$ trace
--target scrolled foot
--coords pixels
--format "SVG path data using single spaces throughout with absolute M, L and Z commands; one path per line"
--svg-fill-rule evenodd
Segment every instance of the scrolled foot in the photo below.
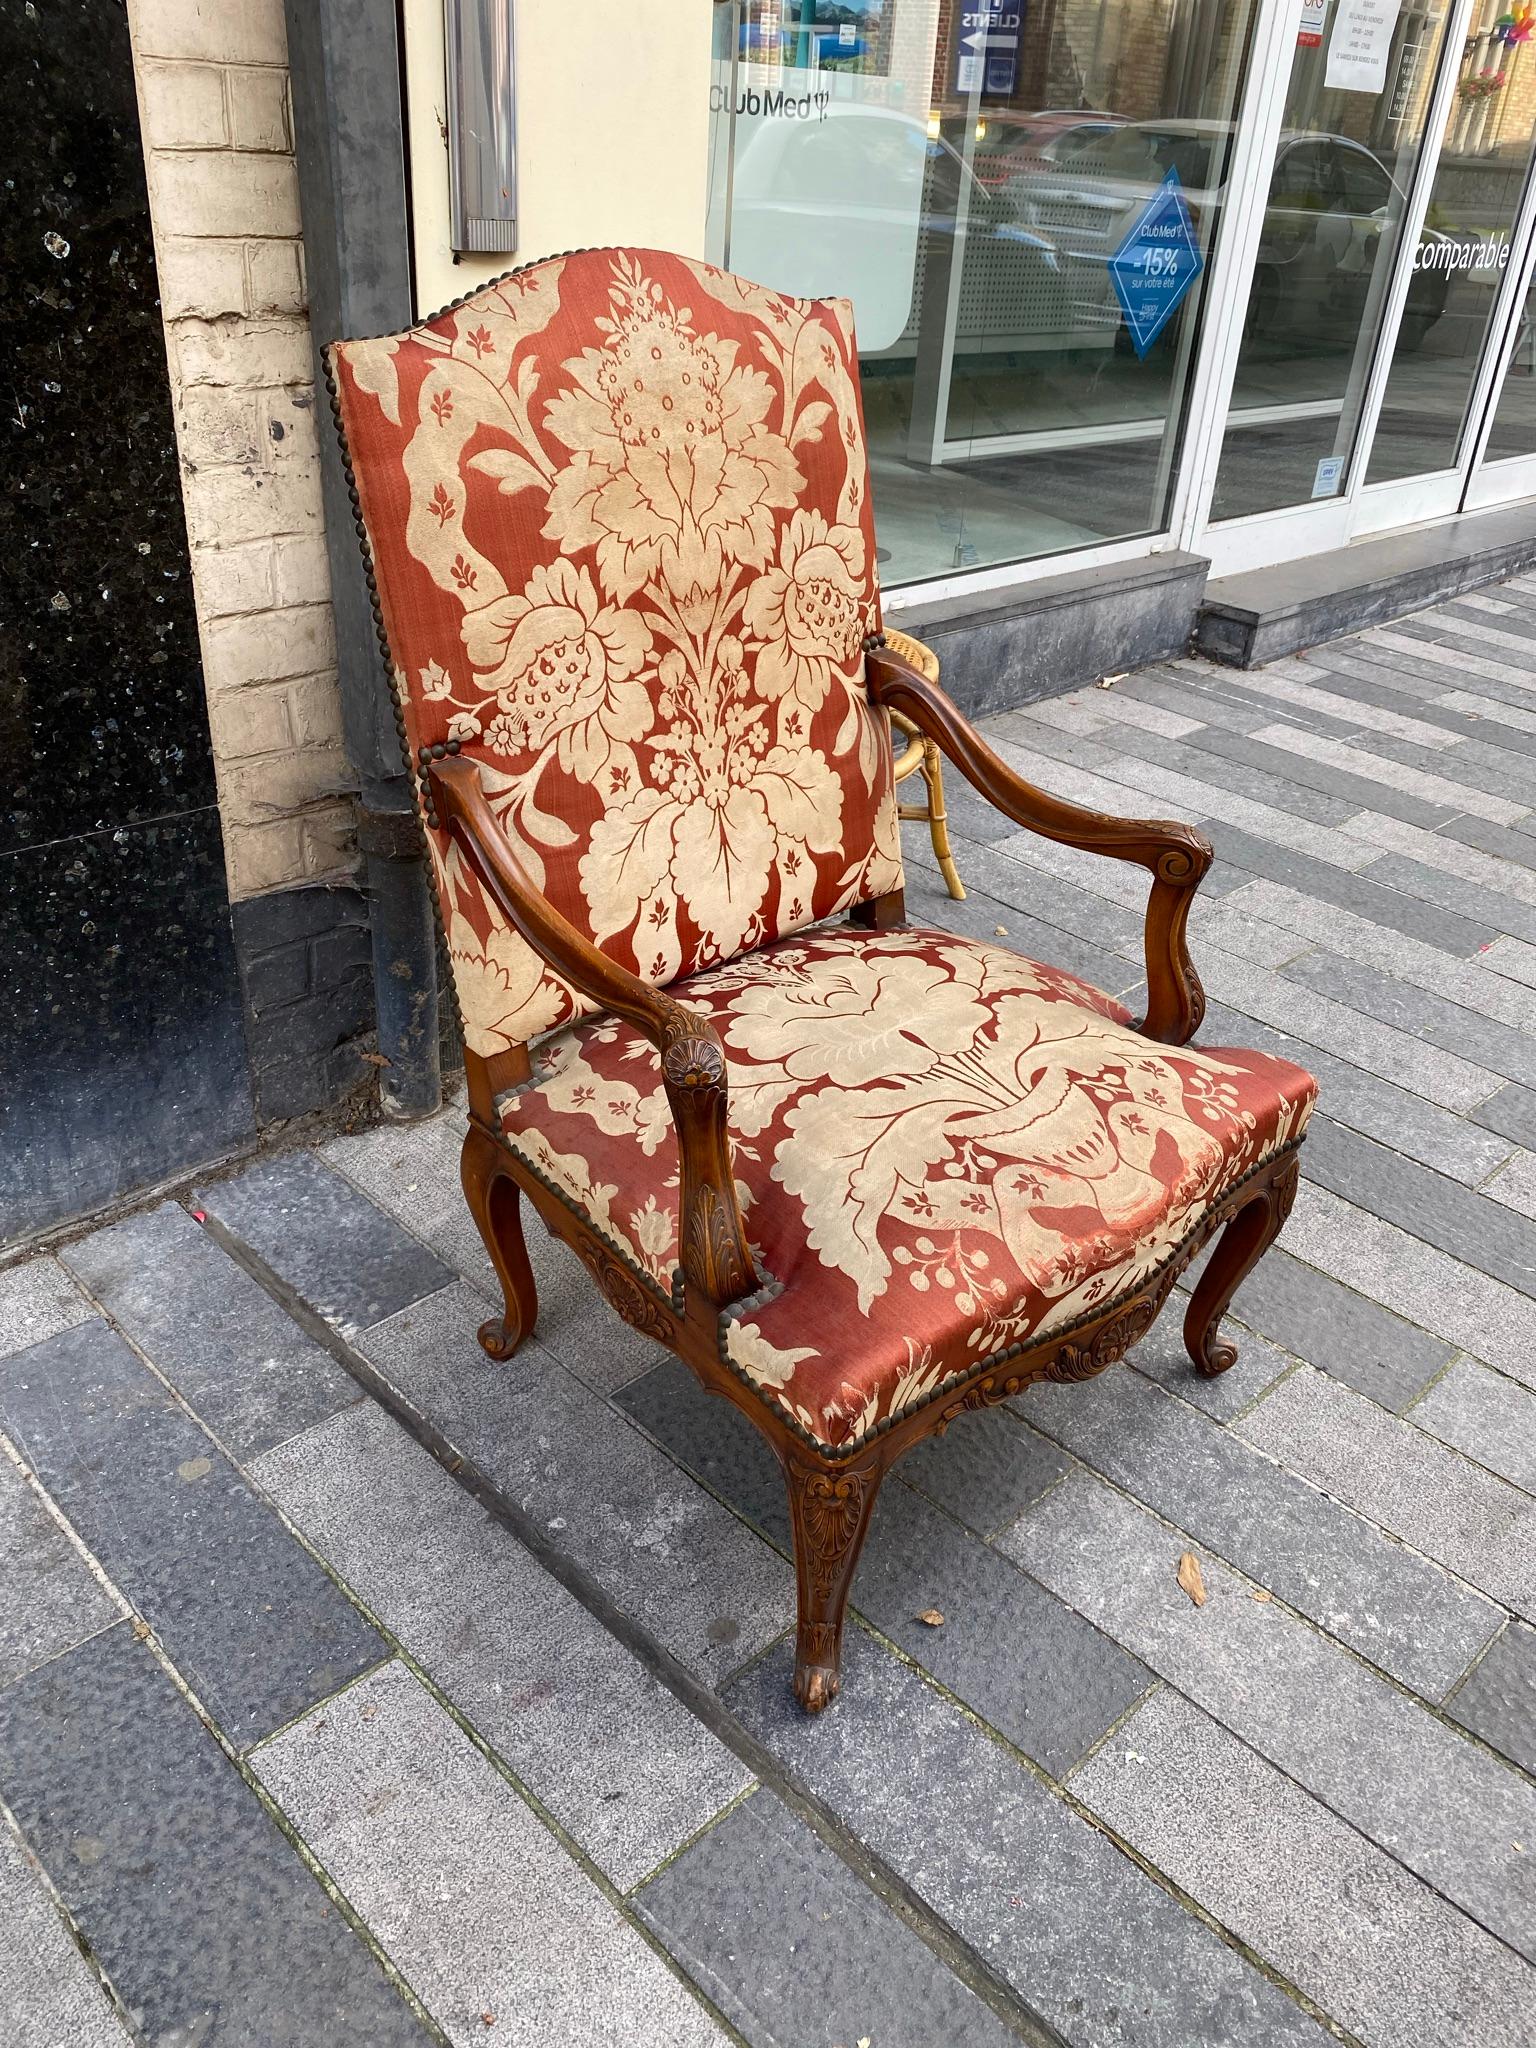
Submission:
M 1218 1340 L 1212 1331 L 1206 1335 L 1199 1350 L 1192 1353 L 1197 1371 L 1204 1377 L 1214 1378 L 1231 1369 L 1238 1357 L 1238 1347 L 1230 1341 Z
M 481 1347 L 491 1359 L 500 1362 L 510 1357 L 518 1347 L 521 1340 L 521 1331 L 510 1331 L 504 1320 L 493 1318 L 480 1325 L 477 1335 Z

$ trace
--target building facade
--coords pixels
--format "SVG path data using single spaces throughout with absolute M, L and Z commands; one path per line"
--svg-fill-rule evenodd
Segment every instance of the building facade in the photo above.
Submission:
M 700 255 L 797 294 L 846 293 L 856 308 L 887 609 L 940 647 L 951 687 L 974 708 L 1027 698 L 1195 644 L 1244 662 L 1536 560 L 1535 41 L 1531 8 L 1486 0 L 704 0 L 291 0 L 43 0 L 8 15 L 7 73 L 24 204 L 12 216 L 26 327 L 16 422 L 24 483 L 9 495 L 22 616 L 0 702 L 21 752 L 75 795 L 18 808 L 4 852 L 11 1011 L 0 1237 L 42 1228 L 381 1088 L 386 1109 L 409 1113 L 435 1096 L 438 1029 L 419 872 L 398 826 L 406 801 L 316 373 L 317 344 L 408 323 L 509 267 L 574 247 L 629 242 Z M 456 236 L 451 194 L 491 115 L 507 133 L 503 227 Z M 450 33 L 485 103 L 456 97 Z

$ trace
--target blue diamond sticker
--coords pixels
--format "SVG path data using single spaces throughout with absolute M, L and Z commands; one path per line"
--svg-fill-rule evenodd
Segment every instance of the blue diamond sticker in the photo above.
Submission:
M 1143 359 L 1205 265 L 1176 169 L 1170 169 L 1154 197 L 1142 211 L 1107 265 L 1137 356 Z

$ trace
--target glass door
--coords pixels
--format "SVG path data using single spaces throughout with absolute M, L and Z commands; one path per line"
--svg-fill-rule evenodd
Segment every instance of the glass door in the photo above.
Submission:
M 1442 95 L 1434 91 L 1451 22 L 1452 0 L 1318 0 L 1300 9 L 1262 211 L 1209 516 L 1216 523 L 1346 501 L 1364 449 L 1373 364 L 1394 329 L 1401 343 L 1433 324 L 1444 299 L 1440 274 L 1413 275 L 1405 291 L 1393 288 L 1419 229 L 1414 193 Z M 1282 552 L 1307 553 L 1302 537 L 1291 530 Z

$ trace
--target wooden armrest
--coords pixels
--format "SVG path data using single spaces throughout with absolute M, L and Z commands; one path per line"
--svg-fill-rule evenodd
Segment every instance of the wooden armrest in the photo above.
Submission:
M 655 1047 L 678 1134 L 681 1178 L 681 1261 L 686 1279 L 713 1308 L 721 1307 L 758 1287 L 736 1191 L 728 1129 L 728 1083 L 723 1046 L 712 1023 L 612 960 L 571 924 L 535 886 L 493 814 L 474 762 L 451 756 L 430 764 L 429 775 L 437 814 L 512 927 L 554 971 L 604 1009 L 628 1019 Z
M 1187 951 L 1186 925 L 1193 896 L 1214 857 L 1210 843 L 1196 828 L 1173 821 L 1127 819 L 1093 811 L 1041 791 L 1008 766 L 940 688 L 889 646 L 876 643 L 868 651 L 868 687 L 871 700 L 901 714 L 940 747 L 980 793 L 1015 822 L 1057 842 L 1141 865 L 1153 875 L 1144 931 L 1149 1007 L 1138 1029 L 1148 1037 L 1170 1044 L 1185 1044 L 1199 1028 L 1205 1006 L 1203 990 Z

